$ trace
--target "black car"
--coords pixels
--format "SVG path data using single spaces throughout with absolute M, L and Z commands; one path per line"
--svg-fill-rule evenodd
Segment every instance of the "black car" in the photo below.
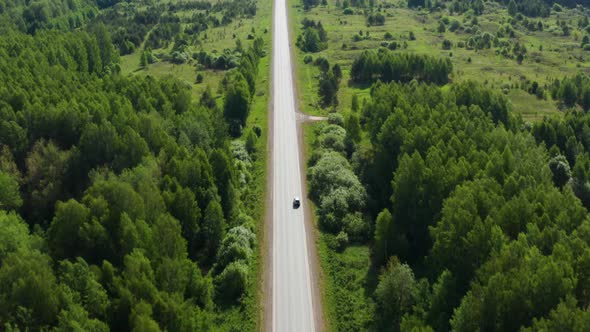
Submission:
M 297 209 L 300 205 L 301 203 L 299 197 L 295 197 L 293 201 L 293 208 Z

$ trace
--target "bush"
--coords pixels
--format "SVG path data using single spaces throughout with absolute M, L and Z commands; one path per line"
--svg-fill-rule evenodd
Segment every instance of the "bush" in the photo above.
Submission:
M 442 42 L 442 49 L 447 50 L 451 49 L 452 46 L 452 42 L 446 39 Z
M 176 64 L 181 64 L 185 63 L 188 59 L 188 55 L 184 52 L 174 51 L 172 54 L 172 56 L 171 61 Z
M 229 264 L 215 279 L 216 291 L 221 298 L 228 301 L 232 301 L 238 299 L 246 289 L 248 277 L 248 266 L 243 262 L 237 261 Z
M 386 32 L 384 35 L 384 39 L 389 40 L 393 38 L 392 34 L 390 32 Z
M 339 113 L 332 113 L 328 115 L 328 123 L 342 127 L 344 126 L 344 120 L 343 116 Z
M 346 215 L 342 221 L 344 230 L 349 236 L 351 241 L 358 242 L 362 242 L 366 240 L 369 228 L 367 223 L 363 219 L 363 215 L 359 212 L 354 213 Z
M 318 66 L 323 72 L 327 72 L 329 70 L 330 66 L 329 62 L 326 58 L 322 57 L 319 57 L 315 59 L 314 65 Z
M 344 128 L 339 125 L 331 124 L 322 129 L 322 131 L 318 139 L 321 147 L 327 150 L 332 150 L 340 152 L 344 151 L 344 140 L 346 136 L 346 132 Z
M 258 136 L 256 137 L 260 137 L 262 133 L 262 129 L 257 125 L 254 125 L 253 128 L 254 133 Z
M 335 248 L 339 251 L 343 251 L 345 249 L 349 242 L 349 239 L 347 233 L 343 231 L 341 231 L 336 237 L 335 239 L 337 248 Z
M 311 63 L 313 61 L 313 57 L 310 55 L 306 55 L 303 60 L 304 60 L 304 63 L 307 64 Z
M 354 13 L 353 9 L 349 8 L 345 8 L 343 11 L 343 14 L 346 15 L 353 15 Z
M 457 20 L 453 20 L 451 24 L 450 23 L 449 31 L 454 32 L 459 29 L 461 28 L 461 23 Z
M 586 44 L 583 46 L 583 50 L 586 51 L 590 51 L 590 44 Z
M 202 83 L 204 78 L 202 74 L 203 73 L 198 73 L 196 79 L 196 83 L 200 84 L 201 83 Z
M 245 147 L 249 154 L 251 154 L 255 152 L 256 150 L 256 142 L 258 137 L 257 136 L 254 132 L 253 130 L 248 130 L 246 137 Z
M 217 257 L 217 261 L 215 269 L 219 273 L 233 262 L 238 261 L 242 261 L 246 262 L 252 257 L 252 247 L 254 246 L 255 238 L 254 234 L 245 226 L 236 226 L 228 231 L 220 247 Z

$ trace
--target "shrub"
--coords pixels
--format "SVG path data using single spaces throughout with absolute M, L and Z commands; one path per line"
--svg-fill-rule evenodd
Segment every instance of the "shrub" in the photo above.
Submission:
M 319 67 L 323 72 L 327 72 L 329 70 L 330 66 L 329 62 L 326 58 L 322 57 L 318 57 L 313 64 Z
M 222 273 L 215 278 L 215 282 L 216 290 L 220 297 L 228 301 L 232 301 L 238 299 L 246 289 L 248 277 L 248 266 L 244 263 L 240 261 L 230 263 L 222 272 Z
M 223 270 L 233 262 L 238 261 L 242 261 L 247 262 L 253 254 L 252 250 L 255 240 L 255 236 L 249 229 L 244 226 L 236 226 L 228 231 L 227 235 L 224 237 L 217 256 L 217 261 L 215 269 L 218 272 Z
M 343 251 L 345 249 L 349 242 L 349 239 L 347 233 L 343 231 L 341 231 L 336 237 L 335 239 L 337 248 L 335 248 L 339 251 Z
M 390 32 L 386 32 L 384 35 L 384 39 L 389 40 L 393 38 L 392 34 Z
M 328 115 L 328 123 L 342 127 L 344 126 L 344 121 L 343 116 L 339 113 L 332 113 Z
M 257 136 L 254 132 L 253 130 L 248 130 L 246 137 L 246 141 L 245 145 L 246 149 L 250 155 L 256 151 L 256 142 L 258 137 Z
M 450 23 L 449 31 L 454 32 L 459 29 L 461 28 L 461 23 L 457 20 L 453 20 L 451 24 Z
M 347 214 L 342 221 L 344 230 L 349 236 L 350 240 L 356 242 L 362 242 L 366 240 L 369 228 L 367 223 L 363 219 L 362 215 L 359 211 L 355 213 Z
M 346 15 L 353 15 L 354 13 L 354 11 L 350 8 L 346 8 L 343 10 L 343 14 Z
M 446 39 L 442 42 L 442 47 L 444 50 L 448 50 L 451 49 L 452 45 L 452 42 Z
M 323 129 L 321 135 L 319 136 L 320 146 L 325 149 L 329 149 L 340 152 L 344 151 L 344 146 L 345 148 L 344 142 L 346 135 L 346 131 L 340 125 L 330 124 Z
M 313 61 L 313 57 L 310 55 L 306 55 L 304 58 L 304 63 L 307 64 L 311 63 Z
M 254 125 L 253 128 L 254 133 L 258 136 L 256 137 L 260 137 L 262 133 L 262 129 L 257 125 Z
M 200 84 L 201 83 L 202 83 L 204 78 L 202 74 L 203 73 L 198 73 L 196 79 L 196 83 Z

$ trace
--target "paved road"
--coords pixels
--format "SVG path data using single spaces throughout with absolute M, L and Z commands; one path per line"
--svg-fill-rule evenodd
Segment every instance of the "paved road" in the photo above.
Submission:
M 272 176 L 272 210 L 273 233 L 272 264 L 272 331 L 277 332 L 295 331 L 300 332 L 315 331 L 312 302 L 310 272 L 303 209 L 306 203 L 305 194 L 302 190 L 298 137 L 296 127 L 296 116 L 287 17 L 286 0 L 275 0 L 274 12 L 273 59 L 273 111 Z M 294 209 L 292 203 L 294 196 L 300 196 L 303 205 L 298 209 Z

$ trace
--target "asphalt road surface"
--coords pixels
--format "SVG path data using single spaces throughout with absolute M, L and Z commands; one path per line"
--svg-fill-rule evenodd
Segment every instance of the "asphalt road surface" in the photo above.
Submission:
M 276 332 L 295 331 L 301 332 L 315 331 L 312 301 L 311 279 L 303 210 L 306 204 L 305 194 L 302 189 L 295 105 L 286 4 L 286 0 L 275 0 L 273 24 L 274 24 L 273 47 L 273 105 L 272 182 L 272 232 L 272 330 Z M 293 206 L 293 200 L 295 196 L 301 197 L 301 206 L 297 210 Z

